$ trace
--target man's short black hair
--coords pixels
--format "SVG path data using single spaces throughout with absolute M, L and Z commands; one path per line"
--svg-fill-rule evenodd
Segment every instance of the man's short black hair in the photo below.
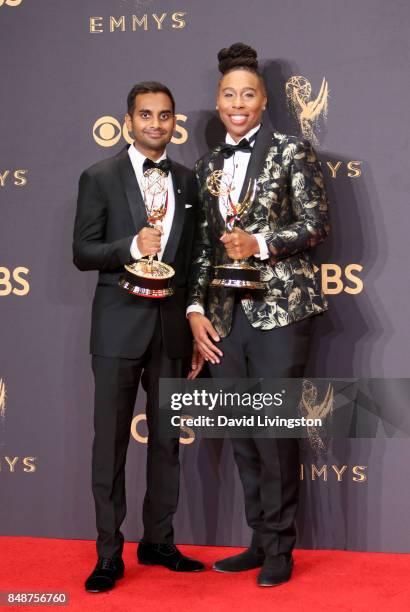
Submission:
M 164 93 L 169 97 L 172 104 L 172 112 L 175 113 L 175 101 L 173 96 L 171 92 L 168 87 L 163 84 L 159 82 L 151 81 L 146 81 L 135 84 L 129 93 L 127 99 L 127 112 L 131 117 L 133 113 L 135 108 L 135 100 L 137 96 L 141 94 L 152 93 Z

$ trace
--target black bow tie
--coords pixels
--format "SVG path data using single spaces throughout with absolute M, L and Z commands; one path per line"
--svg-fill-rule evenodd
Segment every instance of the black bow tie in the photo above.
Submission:
M 249 139 L 243 138 L 240 142 L 235 145 L 225 143 L 221 143 L 220 147 L 221 147 L 220 151 L 223 157 L 226 159 L 230 157 L 235 154 L 235 152 L 239 151 L 250 152 L 252 151 L 251 143 L 253 143 L 256 138 L 256 133 Z
M 156 168 L 162 171 L 163 171 L 167 176 L 171 168 L 170 161 L 166 158 L 157 163 L 148 158 L 146 158 L 143 163 L 143 173 L 150 169 Z

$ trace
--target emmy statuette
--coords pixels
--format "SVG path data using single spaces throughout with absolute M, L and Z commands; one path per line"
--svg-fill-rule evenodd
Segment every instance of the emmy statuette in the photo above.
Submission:
M 231 193 L 232 177 L 221 170 L 215 170 L 208 178 L 206 182 L 208 191 L 218 198 L 222 196 L 226 197 L 226 206 L 227 212 L 225 222 L 225 229 L 227 233 L 232 233 L 234 228 L 240 221 L 243 216 L 249 209 L 252 204 L 256 190 L 256 179 L 250 179 L 245 196 L 242 202 L 233 203 L 230 193 Z M 236 260 L 231 264 L 223 264 L 214 266 L 215 276 L 211 283 L 211 287 L 223 287 L 252 290 L 259 290 L 264 289 L 265 285 L 260 279 L 260 271 L 256 268 L 249 264 L 247 260 Z
M 172 295 L 174 291 L 171 285 L 175 272 L 170 265 L 154 259 L 154 256 L 150 255 L 130 264 L 124 266 L 126 272 L 120 277 L 119 285 L 129 293 L 137 296 L 149 298 L 164 298 Z M 167 209 L 168 197 L 167 174 L 158 168 L 152 168 L 144 172 L 143 183 L 144 198 L 149 226 L 161 229 L 161 223 L 165 216 Z

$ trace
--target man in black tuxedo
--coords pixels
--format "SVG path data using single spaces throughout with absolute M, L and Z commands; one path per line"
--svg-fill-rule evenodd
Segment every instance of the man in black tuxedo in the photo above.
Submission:
M 170 142 L 175 126 L 175 102 L 168 88 L 156 82 L 142 82 L 133 87 L 128 96 L 126 124 L 136 141 L 115 156 L 91 166 L 80 177 L 73 246 L 74 263 L 80 271 L 99 270 L 99 275 L 92 310 L 91 346 L 93 374 L 95 378 L 94 437 L 92 467 L 92 484 L 96 510 L 98 563 L 85 583 L 86 591 L 99 592 L 112 588 L 124 572 L 122 553 L 124 539 L 120 529 L 126 513 L 125 484 L 125 465 L 134 405 L 141 376 L 147 393 L 148 450 L 147 455 L 147 487 L 143 508 L 144 535 L 137 552 L 139 563 L 165 566 L 174 571 L 196 571 L 204 569 L 202 563 L 183 556 L 173 543 L 172 519 L 177 507 L 179 484 L 179 439 L 160 439 L 158 428 L 158 378 L 163 377 L 181 377 L 186 375 L 192 350 L 192 339 L 185 315 L 186 292 L 195 222 L 197 194 L 194 173 L 166 156 L 165 147 Z M 145 255 L 154 255 L 174 268 L 174 295 L 163 299 L 138 297 L 128 293 L 118 285 L 124 266 Z M 156 165 L 167 174 L 167 210 L 160 229 L 148 226 L 143 189 L 145 172 Z M 194 378 L 200 368 L 200 358 L 194 357 L 190 377 Z

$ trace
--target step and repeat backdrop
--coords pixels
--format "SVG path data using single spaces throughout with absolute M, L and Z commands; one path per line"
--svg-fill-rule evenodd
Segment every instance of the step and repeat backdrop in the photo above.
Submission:
M 1 87 L 0 196 L 0 534 L 94 539 L 96 533 L 90 484 L 93 391 L 88 344 L 91 304 L 97 273 L 81 273 L 72 265 L 71 242 L 79 174 L 89 165 L 117 153 L 131 139 L 124 126 L 125 100 L 130 87 L 139 80 L 159 80 L 171 87 L 177 102 L 177 126 L 168 155 L 189 166 L 224 135 L 215 110 L 218 50 L 240 39 L 258 50 L 270 100 L 264 121 L 282 132 L 304 136 L 314 143 L 322 164 L 331 206 L 332 235 L 315 253 L 330 305 L 329 313 L 316 319 L 309 376 L 409 378 L 410 349 L 408 252 L 410 225 L 408 162 L 410 90 L 408 78 L 410 9 L 407 0 L 344 0 L 287 0 L 228 0 L 216 4 L 197 0 L 88 0 L 81 2 L 46 0 L 0 0 Z M 382 436 L 371 440 L 337 440 L 318 452 L 304 443 L 300 460 L 301 500 L 299 519 L 299 547 L 404 552 L 410 550 L 410 452 L 408 439 L 389 439 Z M 246 545 L 250 534 L 244 519 L 242 492 L 228 441 L 198 439 L 188 430 L 181 440 L 182 476 L 180 503 L 175 523 L 178 543 Z M 136 403 L 127 464 L 128 513 L 125 526 L 126 538 L 136 541 L 142 534 L 141 510 L 145 484 L 146 433 L 143 392 Z

